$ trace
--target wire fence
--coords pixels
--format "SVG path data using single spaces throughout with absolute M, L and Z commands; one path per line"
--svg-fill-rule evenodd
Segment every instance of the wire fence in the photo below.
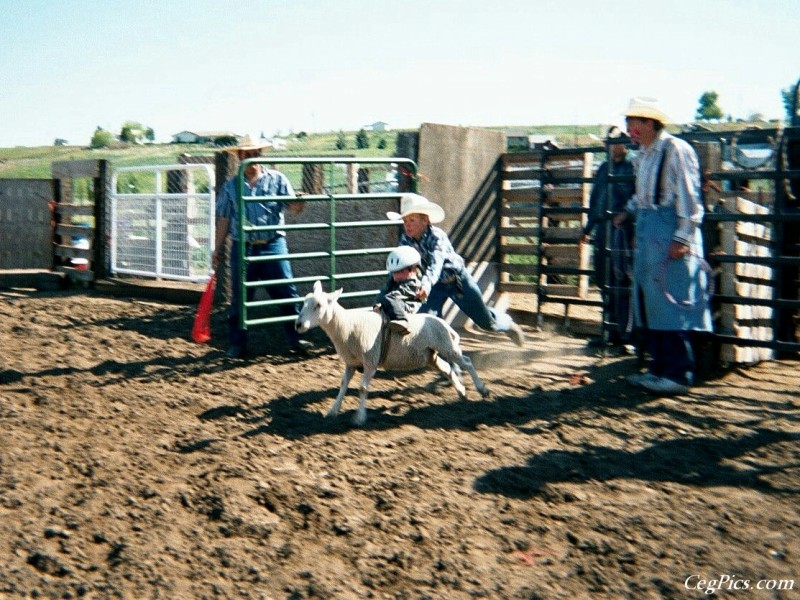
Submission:
M 209 164 L 125 167 L 114 170 L 111 186 L 111 273 L 206 283 L 212 270 L 211 259 L 214 242 L 214 172 Z

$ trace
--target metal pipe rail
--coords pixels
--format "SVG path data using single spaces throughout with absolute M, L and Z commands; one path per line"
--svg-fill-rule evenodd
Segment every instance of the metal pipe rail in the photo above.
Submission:
M 246 246 L 242 243 L 238 244 L 239 257 L 240 305 L 240 327 L 244 329 L 290 321 L 291 317 L 281 315 L 262 318 L 251 318 L 249 312 L 254 309 L 279 306 L 301 302 L 294 299 L 273 300 L 248 300 L 248 292 L 277 285 L 290 284 L 309 284 L 321 279 L 327 281 L 330 291 L 336 290 L 337 281 L 349 281 L 385 276 L 388 272 L 384 270 L 366 270 L 341 273 L 337 271 L 337 258 L 386 254 L 394 248 L 381 246 L 353 249 L 337 249 L 338 236 L 350 230 L 371 227 L 398 227 L 402 222 L 389 220 L 337 221 L 337 203 L 357 201 L 373 201 L 399 198 L 400 192 L 332 193 L 343 186 L 336 182 L 336 168 L 351 165 L 365 166 L 378 165 L 389 167 L 401 167 L 408 174 L 408 191 L 415 191 L 417 167 L 413 160 L 402 158 L 342 158 L 316 157 L 299 158 L 279 157 L 259 157 L 246 159 L 239 164 L 237 179 L 238 215 L 245 215 L 245 203 L 266 201 L 328 203 L 328 221 L 267 226 L 249 225 L 239 218 L 238 240 L 246 240 L 249 233 L 283 231 L 328 231 L 328 247 L 318 251 L 291 253 L 279 255 L 250 257 L 246 255 Z M 328 169 L 326 186 L 331 193 L 318 193 L 290 196 L 244 196 L 244 171 L 249 164 L 276 165 L 318 165 Z M 327 261 L 328 267 L 327 272 L 312 276 L 296 277 L 286 280 L 246 281 L 247 266 L 251 264 L 284 260 L 306 260 L 322 259 Z M 342 298 L 373 297 L 378 289 L 342 293 Z
M 204 282 L 208 280 L 215 235 L 214 212 L 213 208 L 215 195 L 213 170 L 209 164 L 182 164 L 121 167 L 114 170 L 111 178 L 109 200 L 110 246 L 110 269 L 112 273 L 195 282 Z
M 676 135 L 690 142 L 711 142 L 721 145 L 721 157 L 726 160 L 726 149 L 754 143 L 770 143 L 774 153 L 762 167 L 753 167 L 735 162 L 738 168 L 704 171 L 703 176 L 706 182 L 735 182 L 743 180 L 761 180 L 761 185 L 774 194 L 766 213 L 746 214 L 728 210 L 722 203 L 706 211 L 702 226 L 715 234 L 730 223 L 748 223 L 771 228 L 772 233 L 768 243 L 771 252 L 769 256 L 724 253 L 706 248 L 707 258 L 717 272 L 731 264 L 746 263 L 772 269 L 768 278 L 761 282 L 752 282 L 744 275 L 744 282 L 771 287 L 770 297 L 739 296 L 717 290 L 712 299 L 715 315 L 727 306 L 747 305 L 770 308 L 775 311 L 768 319 L 773 332 L 770 341 L 728 335 L 728 331 L 718 331 L 712 335 L 717 342 L 737 346 L 765 347 L 780 352 L 799 352 L 800 344 L 791 335 L 792 320 L 800 316 L 800 302 L 795 281 L 800 261 L 796 244 L 800 210 L 797 193 L 789 188 L 800 179 L 800 171 L 787 152 L 788 143 L 800 141 L 800 126 L 785 129 L 706 133 L 691 132 Z M 503 181 L 530 179 L 539 181 L 538 197 L 528 210 L 541 226 L 544 218 L 561 214 L 565 218 L 588 212 L 587 208 L 576 206 L 547 206 L 547 185 L 587 183 L 587 178 L 560 174 L 545 167 L 548 158 L 574 154 L 579 151 L 606 152 L 612 141 L 607 139 L 602 147 L 542 151 L 532 158 L 535 168 L 502 173 Z M 609 323 L 606 301 L 597 302 L 552 295 L 547 283 L 540 280 L 542 275 L 576 276 L 591 273 L 589 269 L 544 264 L 547 243 L 569 243 L 573 234 L 556 232 L 549 239 L 532 229 L 530 235 L 536 237 L 535 254 L 538 258 L 534 271 L 539 308 L 545 301 L 572 304 L 603 305 L 603 331 Z M 611 188 L 614 184 L 632 182 L 634 177 L 609 174 L 607 184 Z M 600 225 L 608 230 L 606 239 L 610 241 L 611 213 L 607 210 Z M 595 260 L 607 260 L 607 273 L 611 267 L 610 248 L 604 248 L 603 256 L 595 256 Z M 602 283 L 605 298 L 613 291 L 627 292 Z M 503 192 L 512 203 L 517 192 L 513 189 Z M 713 241 L 716 236 L 710 235 L 705 242 Z

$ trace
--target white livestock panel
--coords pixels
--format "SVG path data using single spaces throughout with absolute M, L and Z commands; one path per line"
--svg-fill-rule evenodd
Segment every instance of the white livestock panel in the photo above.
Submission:
M 209 279 L 212 268 L 211 259 L 215 241 L 214 227 L 215 181 L 212 166 L 203 164 L 126 167 L 116 169 L 112 177 L 111 210 L 111 273 L 204 283 Z

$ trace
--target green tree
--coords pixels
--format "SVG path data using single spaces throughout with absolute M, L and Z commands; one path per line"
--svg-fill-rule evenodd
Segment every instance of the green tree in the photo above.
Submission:
M 120 141 L 130 143 L 140 143 L 146 138 L 147 132 L 152 130 L 145 128 L 141 123 L 132 121 L 126 121 L 122 127 L 119 136 Z
M 800 115 L 793 114 L 793 111 L 800 109 L 800 98 L 794 98 L 798 93 L 798 86 L 800 82 L 799 82 L 781 90 L 781 94 L 788 124 L 793 126 L 793 120 L 800 119 Z
M 699 100 L 699 106 L 696 113 L 697 120 L 702 121 L 717 120 L 723 118 L 723 112 L 717 104 L 719 96 L 717 92 L 713 91 L 707 91 L 702 94 Z
M 356 148 L 361 149 L 365 149 L 370 147 L 369 137 L 365 129 L 361 128 L 357 133 L 355 137 L 355 142 Z
M 111 133 L 98 126 L 95 131 L 91 139 L 90 144 L 90 148 L 103 148 L 109 146 L 115 139 L 114 135 Z
M 382 150 L 386 149 L 387 145 L 387 143 L 386 139 L 382 137 L 378 142 L 377 147 L 378 149 Z
M 345 133 L 341 130 L 337 133 L 337 137 L 335 145 L 336 149 L 343 150 L 347 147 Z

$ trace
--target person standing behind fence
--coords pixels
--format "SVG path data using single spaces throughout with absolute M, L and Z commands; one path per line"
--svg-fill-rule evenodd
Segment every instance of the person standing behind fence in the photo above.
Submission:
M 606 214 L 609 210 L 614 215 L 622 214 L 634 191 L 634 181 L 616 182 L 611 185 L 611 198 L 609 203 L 609 173 L 614 177 L 633 177 L 633 165 L 629 159 L 626 144 L 629 140 L 618 127 L 612 126 L 607 132 L 610 159 L 602 163 L 597 171 L 589 202 L 589 215 L 580 240 L 581 245 L 593 240 L 594 252 L 593 257 L 596 282 L 603 292 L 612 326 L 608 333 L 608 343 L 612 346 L 623 346 L 629 343 L 631 336 L 629 329 L 630 304 L 629 300 L 630 270 L 633 230 L 632 220 L 626 220 L 617 227 L 612 227 L 608 240 Z M 600 338 L 590 340 L 590 346 L 605 346 L 606 340 Z
M 420 290 L 416 296 L 423 302 L 418 311 L 422 313 L 431 313 L 440 317 L 445 301 L 450 299 L 479 327 L 485 330 L 505 333 L 519 346 L 524 346 L 524 335 L 520 327 L 506 314 L 486 305 L 476 281 L 467 270 L 463 258 L 457 254 L 445 232 L 432 224 L 444 221 L 445 213 L 440 206 L 417 194 L 407 193 L 401 195 L 400 212 L 386 212 L 387 219 L 403 221 L 403 232 L 400 237 L 400 245 L 410 246 L 420 253 L 423 273 Z
M 226 181 L 217 197 L 215 211 L 216 237 L 212 263 L 214 270 L 218 268 L 225 239 L 230 234 L 233 242 L 230 253 L 231 299 L 228 319 L 229 323 L 229 348 L 226 354 L 227 358 L 240 358 L 246 356 L 248 349 L 248 339 L 247 330 L 241 328 L 239 323 L 241 294 L 240 267 L 239 233 L 237 175 Z M 244 196 L 295 196 L 294 190 L 288 178 L 280 171 L 268 169 L 257 163 L 251 163 L 244 169 L 243 192 Z M 297 214 L 305 208 L 302 202 L 267 201 L 261 202 L 246 202 L 245 207 L 246 224 L 257 226 L 275 226 L 284 224 L 284 212 L 287 207 Z M 245 255 L 249 257 L 281 255 L 289 254 L 284 231 L 248 232 L 245 242 Z M 247 264 L 245 281 L 287 280 L 293 278 L 290 261 L 283 260 Z M 304 353 L 313 345 L 306 340 L 300 339 L 291 321 L 282 325 L 290 348 L 293 352 Z M 294 284 L 287 284 L 267 286 L 266 289 L 272 299 L 300 299 Z M 240 161 L 259 157 L 264 146 L 254 145 L 244 145 L 232 149 Z M 281 304 L 279 308 L 283 315 L 296 316 L 299 310 L 298 303 Z M 253 289 L 248 291 L 247 298 L 251 299 Z
M 701 224 L 704 215 L 698 157 L 690 144 L 667 133 L 663 126 L 670 121 L 655 98 L 636 97 L 631 100 L 625 113 L 628 135 L 641 147 L 636 162 L 636 191 L 628 206 L 628 213 L 615 217 L 615 224 L 619 225 L 635 212 L 635 239 L 633 281 L 633 306 L 638 325 L 646 326 L 646 345 L 651 358 L 647 373 L 633 375 L 628 378 L 629 383 L 661 395 L 686 393 L 694 381 L 695 361 L 690 332 L 710 332 L 712 328 L 710 310 L 704 294 L 707 285 L 706 274 L 701 267 L 703 247 Z

